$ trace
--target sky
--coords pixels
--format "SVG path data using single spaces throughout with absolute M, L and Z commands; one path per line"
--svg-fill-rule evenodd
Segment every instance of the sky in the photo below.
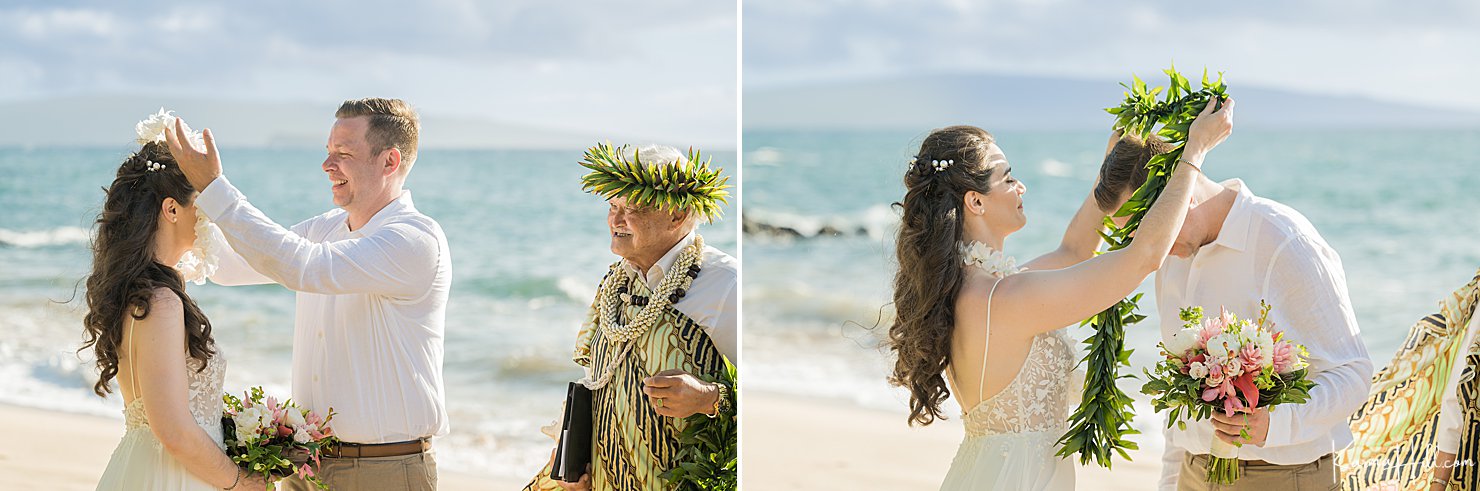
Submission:
M 625 0 L 621 2 L 565 2 L 538 0 L 445 0 L 209 1 L 189 2 L 117 1 L 80 2 L 66 0 L 6 2 L 0 9 L 0 103 L 95 95 L 144 96 L 162 99 L 183 96 L 226 100 L 328 103 L 362 97 L 403 97 L 424 114 L 491 121 L 593 134 L 611 131 L 674 142 L 697 141 L 735 143 L 737 103 L 737 15 L 735 3 L 674 0 Z
M 809 0 L 746 0 L 743 7 L 745 88 L 767 88 L 842 79 L 898 76 L 911 73 L 978 72 L 1122 81 L 1133 73 L 1164 84 L 1160 71 L 1173 62 L 1185 73 L 1200 71 L 1202 67 L 1225 71 L 1230 83 L 1323 94 L 1355 96 L 1443 108 L 1480 112 L 1480 1 L 1444 0 L 1404 3 L 1370 0 L 1202 2 L 1059 0 Z

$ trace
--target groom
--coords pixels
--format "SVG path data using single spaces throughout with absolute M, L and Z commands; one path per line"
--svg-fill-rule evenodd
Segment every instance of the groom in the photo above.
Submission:
M 416 160 L 419 126 L 417 114 L 403 100 L 374 98 L 346 101 L 338 108 L 322 166 L 337 208 L 286 229 L 254 207 L 223 175 L 222 165 L 209 129 L 204 132 L 205 152 L 188 145 L 179 126 L 167 135 L 171 152 L 198 194 L 197 208 L 219 226 L 232 251 L 223 251 L 214 281 L 224 285 L 277 283 L 297 292 L 293 360 L 293 400 L 320 414 L 337 413 L 330 425 L 342 443 L 325 457 L 317 474 L 333 489 L 435 490 L 438 476 L 430 439 L 448 434 L 442 375 L 445 314 L 452 274 L 448 243 L 439 224 L 417 210 L 403 184 Z M 311 489 L 307 483 L 293 477 L 282 482 L 289 489 Z
M 1316 384 L 1307 403 L 1258 409 L 1229 417 L 1215 410 L 1213 419 L 1188 424 L 1185 430 L 1167 429 L 1160 490 L 1209 490 L 1206 476 L 1212 439 L 1243 444 L 1238 451 L 1241 477 L 1233 486 L 1218 486 L 1219 490 L 1338 489 L 1340 476 L 1332 455 L 1354 441 L 1346 420 L 1367 400 L 1374 368 L 1359 333 L 1340 258 L 1305 217 L 1286 205 L 1255 195 L 1239 178 L 1217 183 L 1199 174 L 1188 215 L 1168 257 L 1156 275 L 1156 301 L 1164 339 L 1181 329 L 1179 308 L 1197 305 L 1212 313 L 1223 307 L 1243 317 L 1258 314 L 1261 298 L 1274 307 L 1269 317 L 1288 339 L 1309 348 L 1309 378 Z M 1105 158 L 1095 194 L 1102 210 L 1115 211 L 1146 179 L 1145 164 L 1153 156 L 1171 149 L 1159 141 L 1144 142 L 1134 137 L 1123 138 Z

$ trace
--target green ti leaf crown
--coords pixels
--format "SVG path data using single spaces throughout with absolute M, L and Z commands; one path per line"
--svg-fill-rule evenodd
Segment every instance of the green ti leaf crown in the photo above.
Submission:
M 608 142 L 598 144 L 586 150 L 580 164 L 592 171 L 581 178 L 582 190 L 608 199 L 624 197 L 630 206 L 653 207 L 663 211 L 691 210 L 711 222 L 721 215 L 721 204 L 728 203 L 728 177 L 721 175 L 723 169 L 710 167 L 709 161 L 703 161 L 699 151 L 690 147 L 686 159 L 662 163 L 640 162 L 637 149 L 629 149 L 628 144 L 617 147 Z

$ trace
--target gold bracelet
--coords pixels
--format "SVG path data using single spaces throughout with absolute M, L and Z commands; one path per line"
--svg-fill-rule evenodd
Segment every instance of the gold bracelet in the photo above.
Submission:
M 1447 479 L 1442 479 L 1436 476 L 1431 476 L 1429 483 L 1432 484 L 1437 484 L 1441 486 L 1441 489 L 1447 489 L 1449 482 Z

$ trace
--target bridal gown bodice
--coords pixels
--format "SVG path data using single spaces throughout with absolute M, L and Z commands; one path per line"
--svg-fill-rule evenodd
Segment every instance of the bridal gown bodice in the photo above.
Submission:
M 97 490 L 148 490 L 159 491 L 219 489 L 194 476 L 167 451 L 152 431 L 142 396 L 126 404 L 124 411 L 126 430 L 97 486 Z M 218 447 L 224 449 L 222 427 L 224 378 L 227 364 L 222 351 L 217 347 L 217 352 L 203 365 L 191 357 L 182 369 L 186 370 L 188 384 L 189 410 L 196 424 L 203 428 Z
M 1037 335 L 1032 339 L 1028 354 L 1018 372 L 1005 388 L 967 410 L 963 417 L 966 435 L 941 486 L 941 490 L 1072 490 L 1074 485 L 1073 461 L 1055 456 L 1058 440 L 1067 429 L 1067 421 L 1082 388 L 1083 374 L 1075 369 L 1074 345 L 1065 328 Z

